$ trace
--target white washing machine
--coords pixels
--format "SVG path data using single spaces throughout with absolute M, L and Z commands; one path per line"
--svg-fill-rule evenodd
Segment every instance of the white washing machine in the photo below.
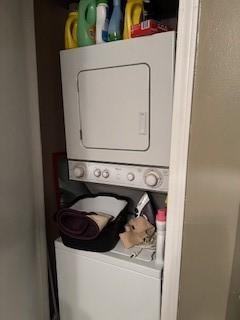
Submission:
M 72 249 L 64 246 L 59 238 L 55 243 L 57 267 L 60 314 L 61 320 L 160 320 L 161 288 L 161 274 L 162 266 L 156 266 L 154 261 L 148 262 L 130 258 L 115 251 L 111 251 L 103 254 Z

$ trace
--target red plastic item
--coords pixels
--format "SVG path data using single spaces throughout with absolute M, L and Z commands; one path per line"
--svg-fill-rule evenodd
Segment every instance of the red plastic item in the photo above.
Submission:
M 167 26 L 162 24 L 155 20 L 151 19 L 149 20 L 147 20 L 140 23 L 132 26 L 131 29 L 131 38 L 138 37 L 154 34 L 157 33 L 170 31 L 170 28 Z
M 156 220 L 161 222 L 165 222 L 166 220 L 166 208 L 162 208 L 164 209 L 158 209 L 156 216 Z

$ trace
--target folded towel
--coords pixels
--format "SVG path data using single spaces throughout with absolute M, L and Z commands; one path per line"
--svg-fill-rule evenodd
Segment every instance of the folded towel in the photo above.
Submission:
M 112 216 L 108 214 L 103 213 L 99 213 L 79 211 L 74 209 L 68 208 L 64 208 L 59 211 L 57 216 L 57 220 L 58 226 L 61 232 L 73 238 L 83 240 L 89 240 L 94 239 L 98 236 L 101 231 L 112 218 Z

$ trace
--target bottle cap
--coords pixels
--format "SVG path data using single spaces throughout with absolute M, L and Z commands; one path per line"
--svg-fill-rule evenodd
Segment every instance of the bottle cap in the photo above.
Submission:
M 166 220 L 166 209 L 164 208 L 162 209 L 158 209 L 156 216 L 156 221 L 165 222 Z

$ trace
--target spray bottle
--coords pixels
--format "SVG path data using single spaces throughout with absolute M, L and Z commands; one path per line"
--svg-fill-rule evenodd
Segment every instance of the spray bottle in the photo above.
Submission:
M 114 0 L 113 3 L 113 10 L 111 18 L 109 23 L 108 34 L 109 41 L 113 41 L 122 39 L 122 17 L 121 4 L 121 0 Z
M 166 209 L 164 208 L 165 209 L 160 209 L 157 211 L 156 220 L 156 229 L 157 235 L 156 254 L 156 264 L 161 265 L 163 264 L 164 260 L 164 253 L 165 243 L 166 225 Z

